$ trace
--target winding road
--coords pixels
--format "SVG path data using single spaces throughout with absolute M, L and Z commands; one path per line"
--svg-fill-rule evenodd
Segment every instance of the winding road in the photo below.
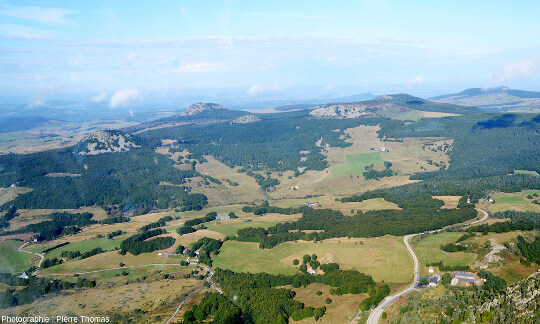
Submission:
M 442 230 L 433 230 L 415 234 L 411 234 L 404 237 L 404 243 L 413 260 L 414 264 L 414 279 L 412 284 L 403 290 L 393 295 L 386 297 L 376 308 L 372 310 L 367 320 L 367 324 L 378 324 L 381 315 L 390 305 L 401 297 L 415 290 L 418 284 L 419 280 L 419 265 L 417 257 L 409 243 L 409 240 L 417 235 L 440 232 Z M 474 208 L 479 212 L 483 213 L 483 217 L 480 219 L 463 225 L 461 226 L 466 226 L 473 225 L 480 222 L 484 221 L 490 216 L 487 212 L 478 208 Z M 359 311 L 355 316 L 349 323 L 350 324 L 355 323 L 363 312 Z
M 180 303 L 173 314 L 167 321 L 165 324 L 169 324 L 177 315 L 182 306 L 186 303 L 191 299 L 207 288 L 209 287 L 215 290 L 220 294 L 223 294 L 221 290 L 213 285 L 211 282 L 211 280 L 214 274 L 214 273 L 209 266 L 208 268 L 206 265 L 199 264 L 198 266 L 202 269 L 206 270 L 209 274 L 206 279 L 207 285 L 206 287 L 201 288 L 193 293 Z
M 17 250 L 24 253 L 36 255 L 36 256 L 40 257 L 40 260 L 37 266 L 37 269 L 31 274 L 35 277 L 38 273 L 40 269 L 41 265 L 45 258 L 43 252 L 42 254 L 24 250 L 22 249 L 29 244 L 31 243 L 29 242 L 25 242 L 27 243 L 23 243 Z

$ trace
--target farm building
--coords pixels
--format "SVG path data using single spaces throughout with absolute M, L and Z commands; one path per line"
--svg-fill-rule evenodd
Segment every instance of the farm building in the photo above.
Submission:
M 459 284 L 464 285 L 475 285 L 476 279 L 475 275 L 473 273 L 456 272 L 453 276 L 451 283 L 452 286 L 455 286 Z
M 316 202 L 305 202 L 306 206 L 311 207 L 317 206 L 319 204 Z
M 227 215 L 225 216 L 218 216 L 217 215 L 216 220 L 223 220 L 230 219 L 231 217 Z

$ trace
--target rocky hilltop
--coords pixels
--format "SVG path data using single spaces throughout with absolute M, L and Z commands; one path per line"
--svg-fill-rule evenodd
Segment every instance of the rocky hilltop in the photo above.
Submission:
M 254 115 L 244 115 L 246 116 L 242 116 L 235 119 L 230 123 L 234 124 L 244 124 L 256 122 L 260 121 L 261 119 Z
M 104 153 L 121 152 L 129 151 L 132 147 L 141 147 L 131 135 L 118 130 L 98 130 L 85 136 L 75 148 L 75 152 L 82 155 L 95 155 Z
M 354 118 L 372 116 L 376 115 L 376 113 L 382 111 L 397 107 L 397 105 L 390 103 L 381 102 L 379 103 L 368 103 L 370 104 L 362 103 L 334 104 L 319 106 L 315 107 L 310 113 L 311 116 L 319 118 Z
M 185 112 L 182 113 L 181 116 L 189 116 L 196 115 L 202 112 L 208 111 L 212 111 L 224 109 L 228 109 L 222 105 L 214 103 L 207 103 L 199 102 L 190 105 Z

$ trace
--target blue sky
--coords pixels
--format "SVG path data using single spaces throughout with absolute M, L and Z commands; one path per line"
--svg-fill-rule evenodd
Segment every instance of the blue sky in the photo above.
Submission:
M 537 15 L 540 10 L 540 1 L 393 1 L 387 0 L 341 1 L 94 1 L 0 1 L 0 97 L 19 96 L 36 103 L 63 98 L 107 103 L 111 107 L 127 106 L 141 100 L 164 100 L 193 95 L 235 96 L 249 98 L 306 98 L 371 92 L 376 94 L 402 92 L 425 96 L 458 91 L 471 87 L 507 86 L 531 90 L 540 90 L 540 26 Z

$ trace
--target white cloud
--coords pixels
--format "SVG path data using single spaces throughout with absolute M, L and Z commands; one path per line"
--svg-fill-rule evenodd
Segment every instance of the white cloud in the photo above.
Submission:
M 225 67 L 223 63 L 198 63 L 196 64 L 180 65 L 177 70 L 180 73 L 200 73 L 213 72 L 220 71 L 225 69 Z
M 34 99 L 28 106 L 28 107 L 33 108 L 37 107 L 45 105 L 44 104 L 44 100 L 42 99 Z
M 70 21 L 65 18 L 67 16 L 71 14 L 76 13 L 76 11 L 67 9 L 59 8 L 50 8 L 27 6 L 22 6 L 20 7 L 5 7 L 0 10 L 0 15 L 15 18 L 30 20 L 42 23 L 64 24 L 71 23 Z
M 107 96 L 107 93 L 103 91 L 100 92 L 100 93 L 92 97 L 91 100 L 93 102 L 97 102 L 97 103 L 105 101 Z
M 493 82 L 498 83 L 505 82 L 514 79 L 528 79 L 534 76 L 540 72 L 540 59 L 528 58 L 512 62 L 501 68 L 496 71 L 495 72 L 492 79 Z
M 272 86 L 258 85 L 254 85 L 250 87 L 250 89 L 246 92 L 250 95 L 258 95 L 264 93 L 275 91 L 277 91 L 281 88 L 280 87 L 276 85 Z
M 132 101 L 139 98 L 139 91 L 135 89 L 124 89 L 118 91 L 111 96 L 109 103 L 110 108 L 123 107 L 129 105 Z
M 0 27 L 0 34 L 6 38 L 12 39 L 27 40 L 40 40 L 49 39 L 58 36 L 56 32 L 39 28 L 36 28 L 28 26 L 11 24 L 2 24 Z
M 413 87 L 421 85 L 425 83 L 425 78 L 422 76 L 417 76 L 417 77 L 407 80 L 406 85 L 406 87 Z

